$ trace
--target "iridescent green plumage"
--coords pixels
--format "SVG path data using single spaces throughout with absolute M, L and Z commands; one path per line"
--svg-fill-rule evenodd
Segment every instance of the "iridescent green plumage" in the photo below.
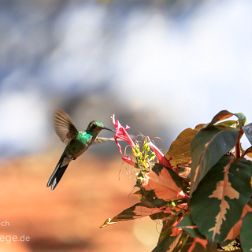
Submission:
M 60 139 L 66 144 L 65 149 L 60 159 L 48 181 L 47 186 L 54 190 L 57 185 L 62 177 L 71 160 L 75 160 L 79 156 L 88 149 L 88 148 L 95 140 L 100 131 L 103 129 L 111 130 L 106 128 L 101 121 L 94 121 L 90 122 L 87 128 L 84 132 L 77 130 L 68 114 L 61 110 L 55 112 L 54 118 L 54 122 L 55 130 Z M 101 139 L 100 142 L 105 141 Z

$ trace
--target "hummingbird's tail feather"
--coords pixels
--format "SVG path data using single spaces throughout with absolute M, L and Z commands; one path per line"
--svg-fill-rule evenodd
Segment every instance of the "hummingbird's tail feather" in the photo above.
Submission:
M 52 190 L 54 190 L 62 177 L 71 160 L 65 153 L 63 153 L 53 172 L 48 181 L 47 186 L 47 187 L 51 187 Z

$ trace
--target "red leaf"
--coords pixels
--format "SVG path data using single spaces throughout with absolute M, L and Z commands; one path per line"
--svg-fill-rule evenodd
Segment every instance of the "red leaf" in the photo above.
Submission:
M 179 198 L 183 198 L 183 194 L 181 194 L 181 190 L 176 184 L 173 179 L 165 168 L 164 168 L 159 172 L 161 173 L 157 174 L 153 171 L 150 171 L 147 175 L 146 173 L 147 178 L 143 186 L 146 190 L 154 190 L 155 193 L 158 198 L 169 201 L 170 200 L 174 200 Z

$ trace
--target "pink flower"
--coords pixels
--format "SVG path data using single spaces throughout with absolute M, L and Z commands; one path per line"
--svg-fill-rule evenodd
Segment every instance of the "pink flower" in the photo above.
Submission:
M 149 143 L 148 144 L 152 150 L 155 154 L 160 164 L 165 166 L 169 168 L 173 168 L 172 167 L 170 163 L 169 160 L 167 160 L 163 153 L 162 154 L 161 149 L 160 151 L 156 145 L 154 145 L 149 139 Z
M 122 155 L 122 160 L 133 166 L 135 166 L 135 164 L 129 156 L 125 155 L 123 155 L 121 146 L 119 142 L 118 143 L 118 139 L 123 141 L 129 144 L 131 148 L 135 147 L 135 144 L 130 136 L 127 131 L 130 128 L 127 124 L 124 128 L 120 123 L 119 120 L 115 119 L 115 115 L 113 114 L 111 118 L 112 118 L 112 122 L 114 126 L 116 132 L 115 133 L 114 138 L 120 152 L 123 156 Z
M 135 162 L 128 156 L 124 155 L 123 157 L 122 155 L 122 160 L 132 166 L 136 166 Z
M 111 118 L 112 118 L 112 122 L 114 126 L 116 131 L 114 136 L 115 140 L 116 143 L 118 147 L 121 154 L 122 154 L 122 150 L 120 145 L 117 140 L 118 139 L 120 139 L 126 142 L 131 146 L 129 147 L 134 147 L 135 145 L 135 144 L 127 132 L 127 130 L 130 128 L 127 124 L 124 128 L 120 123 L 119 120 L 115 119 L 115 115 L 113 114 Z

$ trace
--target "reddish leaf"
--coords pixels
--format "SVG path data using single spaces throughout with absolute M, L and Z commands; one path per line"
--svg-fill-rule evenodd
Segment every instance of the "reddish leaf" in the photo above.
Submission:
M 238 118 L 239 126 L 241 127 L 245 124 L 246 118 L 244 115 L 245 114 L 239 113 L 232 113 L 226 110 L 223 110 L 221 111 L 214 116 L 212 120 L 207 126 L 207 127 L 213 125 L 217 122 L 224 120 L 233 116 L 236 116 Z
M 208 241 L 204 239 L 201 239 L 197 237 L 193 239 L 193 242 L 188 251 L 189 252 L 193 252 L 195 248 L 196 244 L 199 244 L 205 249 L 208 243 Z
M 247 156 L 251 158 L 252 158 L 252 146 L 248 148 L 248 150 L 247 148 L 243 154 L 243 156 Z
M 225 240 L 234 240 L 240 233 L 241 228 L 242 224 L 242 222 L 244 218 L 248 212 L 252 212 L 252 207 L 250 205 L 246 204 L 243 209 L 241 217 L 237 223 L 232 227 L 234 228 L 231 228 Z
M 178 199 L 184 197 L 181 194 L 181 189 L 176 183 L 168 171 L 164 166 L 159 173 L 160 174 L 158 174 L 152 170 L 147 175 L 146 173 L 147 178 L 146 182 L 143 185 L 144 189 L 149 190 L 154 190 L 156 196 L 161 199 L 168 201 Z
M 179 244 L 180 241 L 182 237 L 183 232 L 181 231 L 177 234 L 178 235 L 173 237 L 177 237 L 175 239 L 170 245 L 169 250 L 168 248 L 167 252 L 171 252 L 175 251 L 175 249 Z
M 215 124 L 215 123 L 228 118 L 233 116 L 234 114 L 226 110 L 223 110 L 221 111 L 214 116 L 212 120 L 207 126 L 207 127 L 211 125 Z
M 199 130 L 188 128 L 187 128 L 179 134 L 175 141 L 172 143 L 168 151 L 165 156 L 175 168 L 179 165 L 185 165 L 191 162 L 191 142 L 192 140 L 195 136 L 198 131 Z

